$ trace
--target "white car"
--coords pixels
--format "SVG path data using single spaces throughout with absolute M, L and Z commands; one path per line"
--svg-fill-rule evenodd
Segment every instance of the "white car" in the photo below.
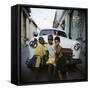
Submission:
M 33 38 L 30 40 L 29 45 L 29 51 L 30 53 L 29 58 L 33 58 L 31 57 L 33 56 L 35 52 L 35 48 L 31 47 L 36 44 L 32 43 L 36 37 L 37 41 L 39 37 L 43 37 L 46 43 L 48 42 L 48 35 L 53 35 L 54 39 L 57 35 L 58 32 L 58 35 L 60 38 L 61 43 L 60 44 L 63 48 L 67 48 L 72 50 L 73 51 L 71 63 L 75 63 L 76 64 L 80 63 L 80 47 L 81 45 L 79 41 L 75 40 L 74 40 L 67 38 L 67 35 L 65 31 L 64 30 L 60 30 L 56 29 L 52 28 L 54 29 L 44 29 L 39 32 L 41 33 L 38 33 L 38 36 L 35 32 L 34 34 L 35 34 Z

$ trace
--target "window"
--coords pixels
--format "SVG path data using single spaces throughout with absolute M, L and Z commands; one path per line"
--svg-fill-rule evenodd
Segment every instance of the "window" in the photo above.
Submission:
M 65 30 L 65 20 L 63 20 L 61 24 L 62 29 Z
M 43 31 L 42 29 L 39 35 L 41 36 L 46 35 L 56 35 L 64 37 L 67 37 L 66 33 L 62 31 L 51 29 L 44 29 Z
M 51 35 L 49 34 L 54 35 L 55 35 L 54 30 L 48 29 L 44 29 L 46 30 L 42 30 L 40 33 L 40 36 L 45 35 Z
M 67 37 L 66 33 L 62 31 L 55 30 L 56 35 L 64 37 Z

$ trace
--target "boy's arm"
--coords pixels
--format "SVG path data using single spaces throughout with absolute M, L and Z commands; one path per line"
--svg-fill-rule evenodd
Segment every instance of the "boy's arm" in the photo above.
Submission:
M 57 63 L 58 59 L 58 57 L 56 53 L 55 54 L 55 63 Z

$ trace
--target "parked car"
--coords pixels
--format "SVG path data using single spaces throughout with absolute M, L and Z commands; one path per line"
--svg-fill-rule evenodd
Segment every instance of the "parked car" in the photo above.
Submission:
M 49 34 L 53 35 L 54 39 L 57 35 L 57 33 L 60 38 L 61 43 L 60 44 L 62 47 L 68 49 L 66 51 L 67 54 L 71 53 L 67 51 L 69 48 L 70 50 L 69 51 L 71 50 L 72 52 L 71 60 L 69 62 L 70 64 L 74 64 L 72 63 L 76 64 L 80 63 L 80 50 L 81 46 L 79 41 L 70 39 L 68 38 L 66 32 L 64 30 L 60 30 L 53 28 L 51 29 L 42 29 L 39 33 L 35 33 L 34 37 L 29 41 L 29 49 L 30 55 L 29 53 L 29 58 L 33 58 L 31 57 L 33 56 L 35 52 L 35 46 L 36 48 L 35 44 L 36 45 L 34 41 L 36 38 L 38 40 L 39 37 L 43 37 L 46 43 L 48 42 L 48 35 L 51 35 Z

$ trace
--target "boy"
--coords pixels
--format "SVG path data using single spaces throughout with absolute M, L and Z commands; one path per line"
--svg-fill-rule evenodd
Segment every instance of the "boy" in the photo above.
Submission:
M 38 47 L 37 45 L 35 56 L 36 54 L 37 58 L 35 67 L 40 67 L 41 62 L 41 58 L 43 60 L 46 55 L 46 51 L 47 51 L 44 45 L 45 43 L 44 39 L 42 38 L 44 37 L 39 37 Z
M 36 72 L 35 70 L 36 79 L 38 79 L 40 74 L 40 69 L 41 61 L 42 61 L 46 60 L 44 58 L 46 55 L 46 50 L 45 45 L 44 47 L 45 42 L 43 38 L 44 37 L 39 37 L 39 41 L 37 46 L 36 49 L 35 54 L 36 58 L 36 62 L 35 66 L 36 70 L 35 68 Z
M 63 56 L 61 52 L 62 47 L 60 45 L 60 39 L 57 35 L 55 38 L 55 51 L 56 49 L 55 58 L 56 66 L 58 74 L 60 80 L 63 80 L 62 72 L 64 68 L 63 65 L 62 60 L 62 56 Z
M 53 65 L 54 67 L 54 75 L 55 73 L 55 51 L 53 41 L 53 36 L 52 35 L 48 35 L 48 44 L 46 46 L 49 52 L 49 58 L 47 62 L 48 66 L 48 73 L 51 74 Z

